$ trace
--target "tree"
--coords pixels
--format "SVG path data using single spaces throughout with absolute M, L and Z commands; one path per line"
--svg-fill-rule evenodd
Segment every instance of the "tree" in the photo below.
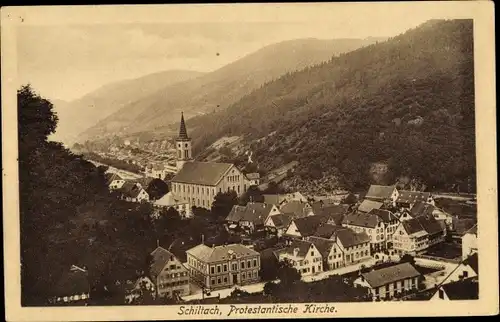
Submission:
M 240 197 L 240 201 L 239 204 L 242 205 L 246 205 L 249 201 L 256 202 L 264 202 L 264 199 L 262 191 L 256 186 L 250 186 L 244 194 Z
M 215 197 L 211 209 L 212 215 L 216 218 L 226 218 L 230 212 L 233 206 L 238 204 L 238 199 L 237 195 L 235 191 L 230 191 L 222 193 L 220 191 Z
M 299 272 L 293 267 L 290 261 L 286 260 L 282 261 L 280 261 L 279 264 L 277 274 L 279 280 L 281 285 L 285 285 L 285 286 L 293 284 L 301 280 L 301 276 Z
M 156 178 L 154 178 L 149 184 L 146 190 L 151 200 L 156 200 L 162 197 L 169 192 L 169 188 L 167 183 L 160 179 Z
M 349 193 L 342 201 L 341 203 L 343 204 L 347 204 L 351 205 L 356 203 L 358 200 L 354 194 L 353 193 Z
M 400 262 L 401 263 L 409 263 L 413 265 L 415 264 L 415 260 L 414 257 L 408 254 L 405 254 L 401 257 Z

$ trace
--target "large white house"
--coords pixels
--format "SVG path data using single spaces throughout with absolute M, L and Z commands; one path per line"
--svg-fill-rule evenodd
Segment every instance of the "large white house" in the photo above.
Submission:
M 303 276 L 312 275 L 323 271 L 323 259 L 321 253 L 312 242 L 300 240 L 293 240 L 287 247 L 274 251 L 276 258 L 280 261 L 289 261 L 294 268 Z
M 240 197 L 248 188 L 247 179 L 243 173 L 232 164 L 228 163 L 204 162 L 193 161 L 191 145 L 191 138 L 188 137 L 185 122 L 182 114 L 179 135 L 176 141 L 177 157 L 177 173 L 171 181 L 172 192 L 182 200 L 194 206 L 210 209 L 217 193 L 233 191 Z

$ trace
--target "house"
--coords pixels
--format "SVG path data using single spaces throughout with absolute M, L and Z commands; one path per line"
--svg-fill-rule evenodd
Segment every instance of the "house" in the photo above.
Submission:
M 151 254 L 151 260 L 149 274 L 151 280 L 155 286 L 157 296 L 174 298 L 177 296 L 184 296 L 190 294 L 189 276 L 188 271 L 184 265 L 169 251 L 161 247 L 157 247 Z
M 189 203 L 185 202 L 171 192 L 168 193 L 159 199 L 155 201 L 153 205 L 158 208 L 173 208 L 177 210 L 179 214 L 183 219 L 190 218 L 193 216 L 192 209 Z
M 403 221 L 399 224 L 393 236 L 393 247 L 400 255 L 405 254 L 410 254 L 414 255 L 426 249 L 431 246 L 443 241 L 446 233 L 446 227 L 442 226 L 433 216 L 422 216 Z
M 456 241 L 461 243 L 462 241 L 462 236 L 465 234 L 472 228 L 477 224 L 477 222 L 476 218 L 461 218 L 457 216 L 453 216 L 452 221 L 452 238 Z
M 265 194 L 263 195 L 264 199 L 264 202 L 267 203 L 278 205 L 280 207 L 286 203 L 292 201 L 300 201 L 304 203 L 308 201 L 306 197 L 305 197 L 299 192 L 293 192 L 295 193 L 281 194 Z
M 470 229 L 462 236 L 462 258 L 464 259 L 468 257 L 473 254 L 477 253 L 478 249 L 477 242 L 477 224 Z
M 343 261 L 345 266 L 347 266 L 361 262 L 370 259 L 371 255 L 370 250 L 370 238 L 365 232 L 358 233 L 350 229 L 344 229 L 336 231 L 335 240 L 339 246 L 343 254 Z
M 357 232 L 363 232 L 367 234 L 370 238 L 370 249 L 372 253 L 379 252 L 387 249 L 386 238 L 386 231 L 387 227 L 383 220 L 378 216 L 373 213 L 373 210 L 368 213 L 358 212 L 350 214 L 345 217 L 343 222 L 343 226 L 347 227 Z
M 441 285 L 454 282 L 463 280 L 465 279 L 478 277 L 479 273 L 478 268 L 478 254 L 474 253 L 459 263 L 457 265 L 452 271 L 441 283 Z
M 384 223 L 385 229 L 384 234 L 385 232 L 386 248 L 391 250 L 393 246 L 393 236 L 400 222 L 398 218 L 395 214 L 388 210 L 378 209 L 373 209 L 368 213 L 376 216 Z
M 372 185 L 371 185 L 369 189 L 364 198 L 370 200 L 395 205 L 397 199 L 399 195 L 398 191 L 395 186 Z
M 169 175 L 174 174 L 178 171 L 177 170 L 176 166 L 167 164 L 156 164 L 148 166 L 145 169 L 145 175 L 150 178 L 157 178 L 163 180 L 165 180 Z
M 285 247 L 274 252 L 275 255 L 278 261 L 289 261 L 294 268 L 303 276 L 312 275 L 323 271 L 322 257 L 319 251 L 312 242 L 300 240 L 293 240 Z
M 313 235 L 314 236 L 329 239 L 335 239 L 336 234 L 337 230 L 348 229 L 344 227 L 343 226 L 330 224 L 327 222 L 328 223 L 323 223 L 319 225 Z
M 109 173 L 109 172 L 105 174 L 106 181 L 109 189 L 112 190 L 116 190 L 121 188 L 125 182 L 125 180 L 115 173 Z
M 141 294 L 145 291 L 149 291 L 154 298 L 156 295 L 155 288 L 154 284 L 148 276 L 142 276 L 137 279 L 135 283 L 132 283 L 132 281 L 128 280 L 124 287 L 125 291 L 125 302 L 129 304 L 135 300 L 141 297 Z
M 349 205 L 343 205 L 329 204 L 321 201 L 311 204 L 311 210 L 312 214 L 319 216 L 331 216 L 331 224 L 337 225 L 341 225 L 343 219 L 345 214 L 348 213 L 349 209 L 350 209 Z
M 145 190 L 145 189 L 141 187 L 141 185 L 135 182 L 131 181 L 126 181 L 122 186 L 121 188 L 117 189 L 117 190 L 120 194 L 122 199 L 123 199 L 130 202 L 138 202 L 149 201 L 149 196 Z
M 477 278 L 470 278 L 441 285 L 437 287 L 436 291 L 430 300 L 432 301 L 451 300 L 475 300 L 479 299 L 479 286 Z
M 367 287 L 369 293 L 373 300 L 388 300 L 399 294 L 406 292 L 417 291 L 421 275 L 411 263 L 403 263 L 392 266 L 373 270 L 367 273 L 363 273 L 359 278 L 354 281 L 355 286 Z
M 398 196 L 396 200 L 396 205 L 401 208 L 412 209 L 414 205 L 418 202 L 429 204 L 434 206 L 435 204 L 433 197 L 430 192 L 411 191 L 405 190 L 398 190 Z
M 267 229 L 271 232 L 276 234 L 278 237 L 282 237 L 285 234 L 286 230 L 290 224 L 293 219 L 293 214 L 283 213 L 284 214 L 279 214 L 271 216 L 268 217 L 264 224 Z
M 258 173 L 247 173 L 246 176 L 248 186 L 258 186 L 260 183 L 260 174 Z
M 68 271 L 64 272 L 57 283 L 51 291 L 54 296 L 49 299 L 49 303 L 56 304 L 84 303 L 90 298 L 90 287 L 87 269 L 74 265 L 73 264 Z
M 292 200 L 287 202 L 280 207 L 280 211 L 283 213 L 293 213 L 296 218 L 306 217 L 307 216 L 312 215 L 312 208 L 310 204 L 310 203 L 302 201 L 303 200 Z
M 259 274 L 260 266 L 260 255 L 259 253 L 240 244 L 233 244 L 209 247 L 203 244 L 197 246 L 187 251 L 187 264 L 189 268 L 191 279 L 197 283 L 211 290 L 231 287 L 237 285 L 244 285 L 259 282 L 260 278 Z
M 171 181 L 172 192 L 182 200 L 193 206 L 210 209 L 217 193 L 221 193 L 233 191 L 239 196 L 246 192 L 248 187 L 245 175 L 233 164 L 228 163 L 202 162 L 193 161 L 191 143 L 191 139 L 187 135 L 186 127 L 184 119 L 182 114 L 179 135 L 176 140 L 177 158 L 177 166 L 178 172 Z
M 307 237 L 307 240 L 315 245 L 322 257 L 323 261 L 323 271 L 336 269 L 344 266 L 343 255 L 342 251 L 339 245 L 333 240 L 325 238 L 313 236 Z
M 448 230 L 451 230 L 453 225 L 453 216 L 436 207 L 432 204 L 420 201 L 416 201 L 413 206 L 409 212 L 409 218 L 413 218 L 423 216 L 431 216 L 438 220 L 443 220 L 446 225 Z
M 358 211 L 367 213 L 371 211 L 373 209 L 378 209 L 382 208 L 384 204 L 382 202 L 374 201 L 368 199 L 364 199 L 360 204 L 357 209 Z
M 308 217 L 303 217 L 292 220 L 285 232 L 284 236 L 288 237 L 301 239 L 313 235 L 321 224 L 325 224 L 329 218 L 326 216 L 306 216 Z
M 234 205 L 226 219 L 228 223 L 230 228 L 235 228 L 235 226 L 239 226 L 245 229 L 250 233 L 252 233 L 260 228 L 263 228 L 265 223 L 269 217 L 275 215 L 280 214 L 279 210 L 276 205 L 270 204 L 261 203 L 253 202 L 249 202 L 246 206 Z

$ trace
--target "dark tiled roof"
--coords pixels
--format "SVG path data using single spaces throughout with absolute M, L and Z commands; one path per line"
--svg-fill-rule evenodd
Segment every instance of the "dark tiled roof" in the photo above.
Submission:
M 143 187 L 141 188 L 147 189 L 152 181 L 154 180 L 154 178 L 148 177 L 143 177 L 141 178 L 135 179 L 134 181 L 138 183 Z
M 399 190 L 399 195 L 396 201 L 396 202 L 401 203 L 414 203 L 418 201 L 425 202 L 430 198 L 431 194 L 428 192 L 409 191 L 405 190 Z
M 278 257 L 279 259 L 279 255 L 285 253 L 290 255 L 294 255 L 294 250 L 297 249 L 298 251 L 298 256 L 301 257 L 305 257 L 310 248 L 312 247 L 313 243 L 307 241 L 299 240 L 294 240 L 290 245 L 284 248 L 275 251 L 274 253 L 277 259 Z
M 472 277 L 471 279 L 467 279 L 459 281 L 448 283 L 441 286 L 444 291 L 450 300 L 471 300 L 479 298 L 479 292 L 478 281 Z
M 375 215 L 379 218 L 385 223 L 389 223 L 395 221 L 399 220 L 398 219 L 391 211 L 380 209 L 373 209 L 368 213 L 374 215 Z
M 120 189 L 117 190 L 123 195 L 123 196 L 132 198 L 136 198 L 139 194 L 141 192 L 141 188 L 138 187 L 135 181 L 126 181 Z
M 304 202 L 293 200 L 292 200 L 283 205 L 280 209 L 282 213 L 294 213 L 296 217 L 302 217 L 306 216 L 309 210 L 305 208 L 308 208 L 309 204 Z
M 339 239 L 342 244 L 346 248 L 365 243 L 369 243 L 370 241 L 370 237 L 365 233 L 364 232 L 358 233 L 355 232 L 350 229 L 346 229 L 342 230 L 338 230 L 336 234 L 337 238 Z
M 287 227 L 293 219 L 293 215 L 291 214 L 276 214 L 278 215 L 274 215 L 271 217 L 275 226 L 275 227 L 280 228 Z
M 347 228 L 340 226 L 329 224 L 320 224 L 316 230 L 314 234 L 314 236 L 326 238 L 330 238 L 339 230 L 347 229 Z
M 278 206 L 284 201 L 287 199 L 284 196 L 276 194 L 263 194 L 264 202 L 270 204 L 274 204 Z
M 421 201 L 417 201 L 414 205 L 410 211 L 410 215 L 413 217 L 424 216 L 432 215 L 433 212 L 436 208 L 432 205 Z
M 75 266 L 72 267 L 72 268 L 63 274 L 57 283 L 54 288 L 53 295 L 56 296 L 69 296 L 79 294 L 85 294 L 89 293 L 90 287 L 88 277 L 88 272 L 85 270 Z
M 123 180 L 118 174 L 114 173 L 106 173 L 105 176 L 107 183 L 107 185 L 109 185 L 115 180 Z
M 373 209 L 379 209 L 384 205 L 382 204 L 384 203 L 375 201 L 364 199 L 358 207 L 358 210 L 364 212 L 369 212 Z
M 330 251 L 335 244 L 336 243 L 332 240 L 324 238 L 313 236 L 308 237 L 308 241 L 312 242 L 318 250 L 322 256 L 324 258 L 325 258 L 329 255 Z
M 227 163 L 201 162 L 193 161 L 191 162 L 186 162 L 182 168 L 172 180 L 172 182 L 194 184 L 214 186 L 222 179 L 224 174 L 234 165 Z
M 183 140 L 189 140 L 189 137 L 188 137 L 185 123 L 183 115 L 183 113 L 181 113 L 181 118 L 179 134 L 178 139 Z
M 429 234 L 434 234 L 443 232 L 443 227 L 434 217 L 430 216 L 419 216 L 421 217 L 412 218 L 408 220 L 403 221 L 402 224 L 408 234 L 412 234 L 416 233 L 420 231 L 424 231 Z
M 159 274 L 163 269 L 168 262 L 171 261 L 177 260 L 179 265 L 183 267 L 184 267 L 176 258 L 171 252 L 161 247 L 157 247 L 151 254 L 152 258 L 152 262 L 150 268 L 150 276 L 156 279 Z
M 453 217 L 452 222 L 453 228 L 455 232 L 455 234 L 461 235 L 461 236 L 468 232 L 475 224 L 476 226 L 476 220 L 472 218 L 461 218 Z
M 324 216 L 317 216 L 311 215 L 313 216 L 309 216 L 300 218 L 293 220 L 296 226 L 300 233 L 302 237 L 313 235 L 316 231 L 319 226 L 324 223 L 328 220 L 328 218 Z
M 211 247 L 209 247 L 203 244 L 201 244 L 188 250 L 187 252 L 202 261 L 208 263 L 221 261 L 229 259 L 231 255 L 236 255 L 236 258 L 243 258 L 248 256 L 259 255 L 259 253 L 240 244 L 233 244 Z
M 372 199 L 379 200 L 390 199 L 395 188 L 394 186 L 393 186 L 372 185 L 371 185 L 368 191 L 365 196 L 366 199 Z
M 252 222 L 257 225 L 262 225 L 267 218 L 273 206 L 274 205 L 262 203 L 249 203 L 245 206 L 234 205 L 226 220 L 228 221 L 235 222 L 244 221 L 248 221 Z
M 392 283 L 406 279 L 416 277 L 422 275 L 409 263 L 402 263 L 396 265 L 376 270 L 367 273 L 361 274 L 372 288 L 376 288 L 387 284 Z
M 478 254 L 476 253 L 474 253 L 464 260 L 464 263 L 469 265 L 475 272 L 477 274 L 479 274 L 478 269 Z
M 349 209 L 349 205 L 343 205 L 345 204 L 340 205 L 330 204 L 324 203 L 320 201 L 321 202 L 316 202 L 311 205 L 312 210 L 315 215 L 342 215 L 346 213 Z
M 346 216 L 345 217 L 343 221 L 344 224 L 351 225 L 361 227 L 371 228 L 375 228 L 378 224 L 378 223 L 382 221 L 379 217 L 373 214 L 368 213 L 356 212 L 357 213 L 350 214 Z

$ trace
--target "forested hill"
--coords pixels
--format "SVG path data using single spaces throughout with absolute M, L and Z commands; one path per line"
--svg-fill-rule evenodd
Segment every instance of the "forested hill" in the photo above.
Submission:
M 253 152 L 253 157 L 262 168 L 270 169 L 292 160 L 300 161 L 300 169 L 291 180 L 297 187 L 311 179 L 337 177 L 348 186 L 366 187 L 373 179 L 369 171 L 375 162 L 389 166 L 385 180 L 390 181 L 401 175 L 422 179 L 428 186 L 447 187 L 452 184 L 475 185 L 475 138 L 473 44 L 473 20 L 432 20 L 389 40 L 337 56 L 325 63 L 286 75 L 255 90 L 225 110 L 215 114 L 191 119 L 189 123 L 197 152 L 201 151 L 221 136 L 242 135 Z

